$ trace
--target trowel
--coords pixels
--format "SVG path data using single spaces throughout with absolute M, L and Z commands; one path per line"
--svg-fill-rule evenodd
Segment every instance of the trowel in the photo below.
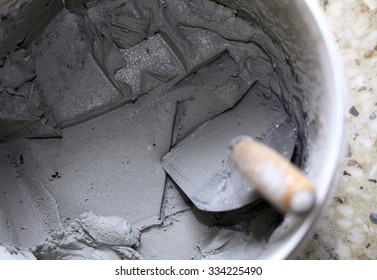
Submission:
M 262 196 L 283 212 L 294 210 L 300 211 L 309 209 L 313 203 L 313 185 L 299 169 L 290 163 L 298 138 L 298 132 L 295 123 L 284 110 L 278 102 L 270 102 L 262 92 L 255 89 L 247 93 L 233 108 L 203 124 L 183 139 L 162 158 L 162 166 L 169 175 L 198 208 L 205 211 L 217 212 L 228 211 L 240 208 L 256 200 Z M 293 200 L 295 192 L 303 188 L 306 192 L 299 192 Z

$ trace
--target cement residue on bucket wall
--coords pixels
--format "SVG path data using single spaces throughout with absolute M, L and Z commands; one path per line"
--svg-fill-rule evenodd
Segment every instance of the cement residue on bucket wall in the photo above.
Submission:
M 178 142 L 203 123 L 235 106 L 246 93 L 260 96 L 271 109 L 286 113 L 286 97 L 300 91 L 282 52 L 260 28 L 252 25 L 240 18 L 235 11 L 213 2 L 204 0 L 190 1 L 176 0 L 154 1 L 107 1 L 68 1 L 66 6 L 26 51 L 18 49 L 23 55 L 14 63 L 10 54 L 1 61 L 0 75 L 8 76 L 10 61 L 23 68 L 10 80 L 0 77 L 1 85 L 0 102 L 25 110 L 22 126 L 7 107 L 0 107 L 0 136 L 5 142 L 1 145 L 6 157 L 1 164 L 10 166 L 16 177 L 0 188 L 4 195 L 2 209 L 9 240 L 24 247 L 31 248 L 38 258 L 58 258 L 65 244 L 70 248 L 62 253 L 75 255 L 81 258 L 114 258 L 160 258 L 256 258 L 262 251 L 272 231 L 281 221 L 280 215 L 265 204 L 257 203 L 258 207 L 244 209 L 232 214 L 244 216 L 243 221 L 218 219 L 218 214 L 198 212 L 170 181 L 161 166 L 161 158 Z M 101 216 L 119 216 L 141 231 L 140 246 L 134 235 L 132 244 L 113 243 L 97 239 L 88 241 L 88 230 L 83 226 L 81 214 L 92 211 Z M 251 249 L 240 254 L 236 244 L 242 244 Z M 109 225 L 103 222 L 98 230 L 106 230 Z M 31 88 L 29 95 L 21 95 L 25 88 Z M 300 140 L 304 141 L 305 132 L 299 131 Z M 39 96 L 39 103 L 29 96 Z M 67 241 L 58 240 L 62 236 L 68 237 Z M 23 96 L 27 102 L 17 101 Z M 35 123 L 43 124 L 34 129 Z M 10 126 L 15 128 L 11 131 L 6 130 Z

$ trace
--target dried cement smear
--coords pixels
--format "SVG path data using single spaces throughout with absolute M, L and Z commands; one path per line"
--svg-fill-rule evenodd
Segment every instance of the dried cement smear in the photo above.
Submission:
M 282 52 L 259 27 L 251 25 L 239 17 L 235 11 L 208 0 L 170 0 L 158 1 L 146 0 L 86 1 L 65 1 L 65 6 L 38 38 L 0 58 L 0 136 L 1 140 L 0 175 L 4 179 L 0 187 L 0 232 L 4 243 L 30 248 L 38 259 L 71 258 L 128 259 L 255 258 L 260 255 L 271 233 L 281 223 L 281 216 L 267 205 L 259 201 L 239 210 L 228 213 L 208 213 L 197 210 L 166 174 L 161 166 L 161 158 L 177 143 L 202 124 L 235 106 L 246 93 L 257 95 L 273 108 L 284 111 L 299 89 Z

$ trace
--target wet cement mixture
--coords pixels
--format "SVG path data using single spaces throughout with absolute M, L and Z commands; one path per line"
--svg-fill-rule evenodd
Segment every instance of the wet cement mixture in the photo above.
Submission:
M 258 26 L 252 25 L 238 16 L 237 12 L 218 3 L 206 0 L 140 0 L 65 1 L 65 6 L 27 49 L 20 48 L 3 56 L 0 62 L 0 135 L 1 140 L 0 175 L 6 179 L 1 186 L 0 232 L 3 244 L 16 245 L 27 249 L 40 259 L 253 259 L 260 255 L 273 231 L 282 221 L 283 217 L 266 203 L 259 199 L 242 209 L 228 212 L 212 213 L 198 210 L 166 174 L 161 165 L 161 159 L 174 146 L 200 125 L 232 108 L 246 95 L 257 95 L 264 100 L 264 106 L 285 113 L 284 96 L 298 90 L 284 54 Z

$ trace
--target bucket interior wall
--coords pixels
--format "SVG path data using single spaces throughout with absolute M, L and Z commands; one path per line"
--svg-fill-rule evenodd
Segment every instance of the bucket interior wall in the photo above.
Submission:
M 327 33 L 325 21 L 315 3 L 308 1 L 258 1 L 238 0 L 234 1 L 220 0 L 220 2 L 236 9 L 246 18 L 262 26 L 279 46 L 283 49 L 295 78 L 299 81 L 300 95 L 292 97 L 289 93 L 283 97 L 287 102 L 287 110 L 297 117 L 303 136 L 303 168 L 316 185 L 317 191 L 317 204 L 315 209 L 306 217 L 300 219 L 288 216 L 280 227 L 289 230 L 276 231 L 274 237 L 270 241 L 271 245 L 265 252 L 262 258 L 285 258 L 289 256 L 294 257 L 294 250 L 300 247 L 294 242 L 300 241 L 312 226 L 313 222 L 319 214 L 332 186 L 335 181 L 339 160 L 344 152 L 344 108 L 345 104 L 344 97 L 345 90 L 340 61 L 332 43 L 333 38 Z M 285 250 L 278 250 L 283 246 Z

